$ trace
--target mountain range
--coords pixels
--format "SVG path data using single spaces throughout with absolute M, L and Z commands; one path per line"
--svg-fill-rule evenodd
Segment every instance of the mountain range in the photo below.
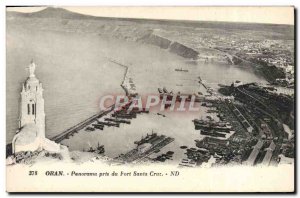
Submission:
M 29 13 L 24 13 L 13 11 L 7 11 L 6 16 L 9 17 L 17 17 L 40 18 L 50 18 L 80 20 L 97 20 L 120 21 L 126 21 L 138 23 L 158 24 L 163 25 L 169 25 L 190 27 L 199 28 L 208 28 L 229 29 L 254 30 L 274 31 L 285 34 L 287 33 L 290 34 L 294 32 L 294 26 L 290 25 L 272 24 L 250 23 L 225 22 L 200 21 L 190 21 L 178 20 L 148 19 L 126 18 L 121 18 L 103 17 L 87 15 L 78 13 L 72 12 L 63 8 L 47 7 L 49 8 L 44 9 L 40 11 Z

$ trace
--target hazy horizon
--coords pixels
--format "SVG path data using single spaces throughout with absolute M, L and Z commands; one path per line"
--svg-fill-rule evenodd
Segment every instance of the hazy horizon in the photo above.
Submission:
M 180 20 L 206 22 L 221 22 L 244 23 L 271 24 L 286 25 L 294 25 L 294 9 L 292 6 L 286 7 L 152 7 L 154 6 L 146 7 L 98 7 L 94 6 L 84 7 L 86 6 L 81 7 L 53 7 L 56 8 L 62 8 L 68 11 L 81 14 L 98 17 L 121 18 L 141 19 L 160 20 Z M 6 11 L 13 11 L 25 13 L 31 13 L 41 11 L 48 7 L 11 7 L 7 6 Z M 268 12 L 268 15 L 264 14 Z

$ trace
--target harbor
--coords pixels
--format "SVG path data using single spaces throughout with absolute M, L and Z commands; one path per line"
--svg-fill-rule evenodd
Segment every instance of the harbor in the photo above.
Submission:
M 136 91 L 132 78 L 128 76 L 128 67 L 115 61 L 111 61 L 126 68 L 122 86 L 127 98 L 112 105 L 57 135 L 50 139 L 54 142 L 71 147 L 75 144 L 70 142 L 83 133 L 88 134 L 105 134 L 111 129 L 124 133 L 124 129 L 133 125 L 135 129 L 144 129 L 151 119 L 150 118 L 164 117 L 156 128 L 159 132 L 153 132 L 154 127 L 151 128 L 152 133 L 142 136 L 140 140 L 135 140 L 129 147 L 127 142 L 127 148 L 116 152 L 110 153 L 112 150 L 105 148 L 109 145 L 103 143 L 103 138 L 95 137 L 94 141 L 97 141 L 97 146 L 93 143 L 81 141 L 81 148 L 76 147 L 74 150 L 80 150 L 98 155 L 107 156 L 113 159 L 118 163 L 147 163 L 151 162 L 160 163 L 169 163 L 174 162 L 181 166 L 193 167 L 200 166 L 204 163 L 213 166 L 236 163 L 241 164 L 254 165 L 262 163 L 267 165 L 276 163 L 278 150 L 282 143 L 282 139 L 288 137 L 280 131 L 273 131 L 269 122 L 264 118 L 265 122 L 261 123 L 257 123 L 253 118 L 256 114 L 250 115 L 251 112 L 246 112 L 242 109 L 240 104 L 236 103 L 232 95 L 228 96 L 221 95 L 214 89 L 206 85 L 202 79 L 198 76 L 199 81 L 195 84 L 205 89 L 205 92 L 183 93 L 179 91 L 176 93 L 171 89 L 164 86 L 157 88 L 158 94 L 161 101 L 169 102 L 173 101 L 174 105 L 183 101 L 199 104 L 202 107 L 193 113 L 188 111 L 188 114 L 180 115 L 173 114 L 171 104 L 166 104 L 162 103 L 162 109 L 158 112 L 152 109 L 135 107 L 141 98 Z M 257 109 L 267 116 L 269 120 L 279 123 L 280 119 L 276 113 L 276 109 L 267 109 L 264 97 L 259 98 L 258 95 L 253 95 L 252 90 L 260 90 L 256 94 L 263 94 L 276 101 L 283 100 L 289 105 L 289 98 L 275 95 L 269 92 L 255 84 L 244 84 L 240 81 L 236 81 L 230 86 L 221 86 L 221 92 L 226 93 L 230 91 L 236 91 L 235 95 L 242 103 L 247 95 L 258 108 Z M 182 127 L 185 127 L 183 136 L 179 137 L 177 133 L 173 133 L 174 127 L 170 133 L 170 121 L 174 121 L 177 118 Z M 192 125 L 195 131 L 195 140 L 186 135 L 188 125 Z M 142 121 L 143 127 L 136 128 L 134 121 L 147 116 L 147 121 Z M 30 65 L 31 70 L 30 79 L 34 79 L 34 73 L 35 65 L 32 61 Z M 190 141 L 194 140 L 194 144 L 189 143 L 179 144 L 184 137 Z M 166 131 L 161 130 L 163 125 L 167 126 Z M 287 106 L 281 105 L 280 108 L 290 108 Z M 193 121 L 188 124 L 183 122 L 189 120 Z M 186 146 L 190 146 L 195 145 L 198 149 Z M 30 107 L 28 104 L 28 112 L 30 112 Z M 32 113 L 35 112 L 34 104 Z M 289 128 L 286 124 L 284 128 Z M 144 133 L 139 130 L 139 134 Z M 269 143 L 272 139 L 276 140 Z M 277 135 L 276 139 L 272 137 Z M 157 120 L 153 123 L 157 124 Z M 107 142 L 111 143 L 111 139 Z M 127 150 L 126 154 L 123 150 Z M 159 112 L 164 111 L 164 114 Z
M 230 192 L 235 193 L 250 192 L 295 192 L 296 137 L 295 80 L 295 6 L 225 7 L 128 7 L 44 6 L 11 6 L 5 8 L 6 70 L 6 108 L 6 189 L 7 193 L 26 192 L 128 192 L 181 193 Z M 207 17 L 215 20 L 204 21 Z
M 163 147 L 157 152 L 151 152 L 147 158 L 152 159 L 158 163 L 171 156 L 170 152 L 174 152 L 170 160 L 163 162 L 179 164 L 182 160 L 197 154 L 193 150 L 198 142 L 209 137 L 208 145 L 213 138 L 239 145 L 244 144 L 242 140 L 253 136 L 261 125 L 269 126 L 268 119 L 274 120 L 271 112 L 265 110 L 266 106 L 252 94 L 253 100 L 252 106 L 257 106 L 269 116 L 261 118 L 259 125 L 254 125 L 251 115 L 237 104 L 229 104 L 230 96 L 220 98 L 216 94 L 220 84 L 224 87 L 229 86 L 240 78 L 244 84 L 255 82 L 266 84 L 266 80 L 249 70 L 243 68 L 238 65 L 230 65 L 220 62 L 208 61 L 204 63 L 195 59 L 190 59 L 178 51 L 159 50 L 156 46 L 119 39 L 105 35 L 90 32 L 85 34 L 71 31 L 65 34 L 64 29 L 59 32 L 50 29 L 46 30 L 25 21 L 14 21 L 8 28 L 8 40 L 18 42 L 18 46 L 7 43 L 8 53 L 15 56 L 7 58 L 8 72 L 11 77 L 7 83 L 7 126 L 8 130 L 7 143 L 11 142 L 14 135 L 18 128 L 16 121 L 18 117 L 18 99 L 20 92 L 19 87 L 15 86 L 15 82 L 22 82 L 26 79 L 26 75 L 13 75 L 29 59 L 34 58 L 40 64 L 37 75 L 45 86 L 45 94 L 46 134 L 48 138 L 67 146 L 72 151 L 88 151 L 103 145 L 105 155 L 114 158 L 136 148 L 135 141 L 153 131 L 158 134 L 175 139 Z M 162 112 L 158 109 L 137 111 L 128 113 L 124 110 L 116 111 L 112 109 L 103 111 L 99 107 L 99 101 L 101 97 L 108 94 L 117 95 L 138 96 L 159 95 L 162 99 L 165 95 L 169 99 L 177 94 L 176 105 L 180 104 L 181 96 L 186 97 L 189 102 L 195 96 L 195 101 L 200 107 L 199 112 L 169 112 L 169 108 Z M 276 124 L 272 122 L 269 130 L 266 126 L 264 134 L 267 138 L 272 138 L 281 132 L 272 130 Z M 241 100 L 247 101 L 248 89 L 236 89 L 237 97 Z M 27 26 L 21 27 L 23 34 L 16 34 L 16 26 L 27 22 Z M 230 158 L 229 153 L 224 154 L 223 158 Z M 184 162 L 193 164 L 192 158 Z M 279 153 L 278 145 L 273 153 Z M 86 79 L 84 83 L 77 79 Z M 241 158 L 248 158 L 247 154 Z M 181 149 L 182 145 L 188 148 Z M 62 40 L 66 45 L 62 46 Z M 35 53 L 35 57 L 30 56 Z M 251 152 L 251 148 L 246 151 Z
M 103 130 L 96 129 L 93 131 L 86 131 L 83 129 L 68 139 L 63 140 L 61 144 L 67 145 L 70 150 L 88 150 L 90 146 L 96 147 L 99 141 L 100 145 L 104 145 L 106 155 L 113 158 L 117 157 L 125 151 L 129 151 L 137 147 L 134 142 L 138 141 L 141 137 L 145 137 L 153 131 L 158 134 L 174 138 L 174 140 L 165 146 L 157 153 L 152 153 L 147 157 L 151 158 L 155 158 L 169 151 L 173 151 L 174 153 L 172 161 L 166 161 L 166 163 L 177 163 L 185 155 L 180 147 L 182 145 L 187 145 L 194 144 L 194 139 L 199 139 L 200 134 L 195 133 L 195 129 L 191 120 L 195 116 L 193 115 L 183 117 L 181 114 L 173 114 L 169 112 L 163 113 L 165 117 L 158 115 L 156 111 L 153 112 L 137 114 L 136 118 L 126 119 L 131 124 L 120 123 L 119 127 L 113 126 L 110 127 L 104 126 Z M 111 113 L 98 120 L 115 119 Z M 82 143 L 82 139 L 88 140 Z M 170 125 L 175 127 L 170 128 Z

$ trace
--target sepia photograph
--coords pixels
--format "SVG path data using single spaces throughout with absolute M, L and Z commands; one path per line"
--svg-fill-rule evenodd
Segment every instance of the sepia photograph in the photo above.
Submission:
M 148 7 L 50 6 L 6 6 L 6 37 L 6 192 L 226 192 L 295 192 L 295 129 L 295 103 L 295 10 L 293 6 L 193 7 Z

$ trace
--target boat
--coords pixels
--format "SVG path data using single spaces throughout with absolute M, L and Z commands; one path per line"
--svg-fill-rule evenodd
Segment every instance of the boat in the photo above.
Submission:
M 95 149 L 92 147 L 90 147 L 88 151 L 89 152 L 95 152 Z
M 91 145 L 87 152 L 95 153 L 100 154 L 104 153 L 105 152 L 104 145 L 101 145 L 101 147 L 98 141 L 98 144 L 95 150 Z
M 105 121 L 110 121 L 115 122 L 116 120 L 117 119 L 108 118 L 104 118 Z
M 157 136 L 157 133 L 153 133 L 153 130 L 151 134 L 147 134 L 145 138 L 143 136 L 140 141 L 135 141 L 134 143 L 138 145 L 140 145 L 146 143 L 150 143 L 158 137 L 159 137 L 161 136 Z
M 218 113 L 218 110 L 209 109 L 208 108 L 207 113 Z
M 221 137 L 225 138 L 226 136 L 226 134 L 221 133 L 214 131 L 207 131 L 201 130 L 200 134 L 214 137 Z
M 98 121 L 99 124 L 101 125 L 112 126 L 119 127 L 119 123 L 107 122 Z
M 169 151 L 165 154 L 168 155 L 169 155 L 169 156 L 174 154 L 174 152 L 173 151 Z
M 119 113 L 112 114 L 112 117 L 121 118 L 125 119 L 129 119 L 136 118 L 136 114 L 132 114 L 120 113 Z
M 205 124 L 206 122 L 203 120 L 195 119 L 193 120 L 192 121 L 192 122 L 201 124 Z
M 106 118 L 103 120 L 108 121 L 109 121 L 117 123 L 121 123 L 130 124 L 131 122 L 127 120 L 118 119 L 114 118 Z
M 94 126 L 95 129 L 103 130 L 104 128 L 105 127 L 99 126 Z
M 130 113 L 135 114 L 145 113 L 149 113 L 149 109 L 143 108 L 141 110 L 138 108 L 133 108 Z
M 99 143 L 99 141 L 95 152 L 98 154 L 101 154 L 105 152 L 104 145 L 101 145 L 100 147 Z
M 187 71 L 189 70 L 185 69 L 179 68 L 181 69 L 175 69 L 175 71 L 184 72 L 189 72 Z
M 94 131 L 96 129 L 92 127 L 88 127 L 84 129 L 86 130 L 84 131 Z
M 178 165 L 182 166 L 191 167 L 195 167 L 197 165 L 195 161 L 191 159 L 182 159 L 181 163 Z
M 92 124 L 92 126 L 93 126 L 96 127 L 94 126 L 101 127 L 102 127 L 103 129 L 104 125 L 100 123 L 96 124 Z
M 201 129 L 209 130 L 214 129 L 214 130 L 223 131 L 227 133 L 228 133 L 232 130 L 232 126 L 229 123 L 225 122 L 211 122 L 195 119 L 193 120 L 195 127 L 196 130 Z
M 159 113 L 156 114 L 159 115 L 163 117 L 167 117 L 163 114 Z
M 120 123 L 129 124 L 132 122 L 128 120 L 115 120 L 116 123 Z

